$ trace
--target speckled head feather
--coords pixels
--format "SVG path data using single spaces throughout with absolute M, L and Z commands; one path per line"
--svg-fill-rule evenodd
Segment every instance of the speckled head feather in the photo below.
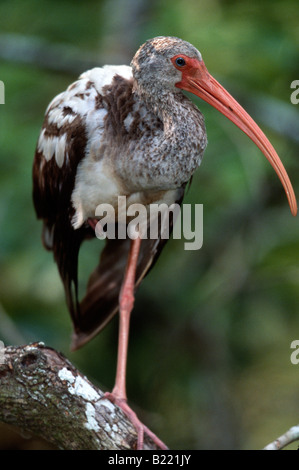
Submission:
M 179 54 L 183 54 L 188 56 L 192 58 L 197 58 L 200 60 L 202 59 L 199 51 L 190 43 L 179 38 L 175 37 L 168 37 L 161 36 L 151 39 L 147 40 L 139 49 L 134 56 L 133 61 L 137 58 L 139 60 L 144 60 L 145 56 L 161 55 L 168 58 L 174 55 Z
M 170 91 L 177 93 L 182 91 L 174 86 L 181 80 L 181 72 L 174 67 L 170 59 L 175 56 L 180 54 L 185 55 L 191 58 L 195 58 L 201 61 L 202 59 L 200 52 L 191 44 L 176 37 L 156 37 L 145 42 L 136 53 L 131 63 L 133 75 L 135 80 L 134 89 L 141 95 L 152 95 L 153 99 L 157 98 L 159 100 L 160 95 L 164 95 Z

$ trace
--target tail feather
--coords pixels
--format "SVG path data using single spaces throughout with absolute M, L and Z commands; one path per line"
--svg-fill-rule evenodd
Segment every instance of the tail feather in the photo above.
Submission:
M 105 247 L 101 255 L 99 264 L 90 277 L 87 288 L 86 294 L 79 305 L 77 315 L 73 316 L 74 330 L 71 346 L 73 350 L 77 349 L 81 347 L 103 329 L 106 325 L 118 311 L 119 301 L 119 297 L 129 253 L 131 239 L 107 239 Z M 158 239 L 143 239 L 141 243 L 136 272 L 135 289 L 137 288 L 143 279 L 154 265 L 158 258 L 167 240 L 161 237 L 162 228 L 160 223 Z M 174 221 L 173 219 L 177 214 L 169 213 L 169 236 L 172 232 Z M 181 204 L 183 199 L 185 187 L 182 187 L 178 194 L 177 204 Z
M 71 346 L 72 350 L 78 349 L 100 332 L 118 311 L 119 295 L 123 281 L 131 243 L 131 239 L 107 239 L 105 247 L 101 254 L 99 264 L 90 276 L 86 293 L 80 303 L 78 299 L 78 257 L 81 244 L 85 239 L 94 238 L 94 232 L 86 224 L 75 231 L 68 218 L 60 216 L 53 222 L 44 218 L 43 237 L 43 243 L 48 250 L 52 250 L 64 285 L 67 304 L 71 315 L 74 329 Z M 148 230 L 148 238 L 142 240 L 138 260 L 136 272 L 135 289 L 139 286 L 142 280 L 153 266 L 158 258 L 167 240 L 162 237 L 162 227 L 160 222 L 158 238 L 154 239 L 149 238 L 149 226 Z M 173 217 L 177 216 L 170 211 L 169 218 L 169 236 L 172 232 L 174 222 Z M 177 191 L 177 204 L 181 204 L 183 199 L 185 187 Z
M 78 349 L 100 332 L 118 311 L 119 298 L 119 294 L 123 280 L 130 247 L 131 239 L 123 240 L 107 240 L 106 245 L 102 253 L 99 264 L 90 277 L 86 294 L 79 305 L 80 313 L 80 325 L 74 325 L 75 330 L 72 339 L 72 350 Z M 153 264 L 155 256 L 157 256 L 159 248 L 159 240 L 147 240 L 142 240 L 136 274 L 135 288 L 136 289 Z

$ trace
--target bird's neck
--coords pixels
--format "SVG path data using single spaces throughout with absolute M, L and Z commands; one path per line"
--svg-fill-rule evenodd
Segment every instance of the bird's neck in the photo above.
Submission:
M 164 126 L 164 132 L 166 140 L 173 145 L 179 145 L 182 150 L 189 143 L 194 140 L 198 142 L 201 140 L 202 131 L 205 130 L 204 122 L 202 114 L 198 109 L 182 92 L 167 95 L 167 96 L 159 106 L 159 100 L 156 110 Z
M 132 171 L 136 171 L 140 175 L 137 180 L 145 189 L 173 189 L 181 186 L 189 180 L 200 163 L 206 144 L 206 134 L 203 116 L 196 106 L 181 92 L 156 94 L 149 96 L 144 96 L 134 89 L 135 102 L 145 105 L 148 113 L 155 117 L 161 124 L 160 130 L 153 129 L 150 138 L 141 139 L 140 152 L 136 152 L 132 162 Z

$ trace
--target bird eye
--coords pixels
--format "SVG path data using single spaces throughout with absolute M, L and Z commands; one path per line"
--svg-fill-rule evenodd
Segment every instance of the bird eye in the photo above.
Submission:
M 182 67 L 186 65 L 186 64 L 185 60 L 181 57 L 178 57 L 175 61 L 176 65 L 180 67 Z

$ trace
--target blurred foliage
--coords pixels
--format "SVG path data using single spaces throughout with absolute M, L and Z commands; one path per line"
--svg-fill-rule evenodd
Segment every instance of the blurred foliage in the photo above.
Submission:
M 290 214 L 285 196 L 278 179 L 260 152 L 248 138 L 216 111 L 198 99 L 193 98 L 205 115 L 209 142 L 202 165 L 196 173 L 185 203 L 204 203 L 204 245 L 198 252 L 184 251 L 184 240 L 170 240 L 157 264 L 138 290 L 131 328 L 128 371 L 128 397 L 143 419 L 172 449 L 261 448 L 299 421 L 299 384 L 298 367 L 290 363 L 290 343 L 299 336 L 299 223 Z M 290 82 L 299 78 L 299 5 L 292 0 L 242 1 L 222 0 L 164 0 L 160 1 L 126 0 L 76 2 L 68 0 L 0 0 L 0 34 L 19 35 L 52 45 L 75 47 L 81 57 L 91 53 L 99 59 L 93 65 L 121 61 L 127 63 L 142 42 L 157 35 L 175 35 L 193 43 L 202 53 L 209 71 L 229 89 L 243 104 L 248 103 L 253 117 L 263 128 L 284 162 L 295 188 L 299 192 L 298 140 L 289 137 L 280 119 L 280 107 L 291 118 L 295 136 L 299 136 L 299 109 L 290 103 Z M 9 50 L 0 64 L 0 78 L 5 84 L 5 105 L 0 105 L 0 156 L 1 160 L 0 189 L 0 257 L 1 263 L 0 302 L 0 338 L 7 344 L 40 340 L 65 353 L 91 380 L 108 389 L 113 387 L 117 346 L 117 318 L 95 339 L 75 354 L 68 351 L 71 325 L 59 276 L 51 255 L 43 249 L 40 240 L 41 224 L 36 220 L 31 199 L 31 169 L 35 146 L 45 110 L 50 100 L 76 78 L 76 74 L 41 67 L 38 62 L 24 63 L 9 59 Z M 97 259 L 100 246 L 98 240 L 84 245 L 81 268 L 82 280 L 86 278 Z M 266 126 L 259 120 L 260 96 L 268 99 L 263 102 L 263 115 L 270 114 L 266 104 L 272 101 L 271 114 L 273 127 Z M 18 440 L 9 442 L 0 436 L 0 448 L 20 447 Z

